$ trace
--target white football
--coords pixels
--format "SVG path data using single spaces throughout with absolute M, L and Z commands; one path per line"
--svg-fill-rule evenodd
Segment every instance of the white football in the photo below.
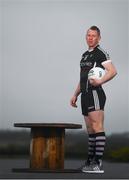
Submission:
M 88 74 L 88 79 L 92 79 L 90 78 L 95 79 L 101 79 L 105 74 L 105 70 L 99 67 L 94 67 L 91 69 L 90 70 Z

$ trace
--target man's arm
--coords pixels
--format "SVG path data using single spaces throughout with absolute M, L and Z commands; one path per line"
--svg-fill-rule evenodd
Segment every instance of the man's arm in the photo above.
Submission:
M 112 62 L 104 64 L 103 65 L 106 70 L 106 72 L 105 76 L 101 79 L 102 83 L 102 84 L 107 82 L 108 81 L 112 79 L 116 76 L 117 72 L 115 67 L 112 63 Z
M 93 84 L 91 85 L 96 86 L 101 85 L 109 81 L 115 77 L 117 73 L 116 69 L 112 63 L 113 62 L 110 62 L 102 64 L 104 67 L 106 71 L 106 73 L 102 79 L 92 79 L 90 80 L 90 84 Z
M 76 104 L 77 98 L 79 95 L 81 91 L 80 90 L 80 82 L 79 82 L 73 96 L 70 101 L 71 106 L 76 107 L 78 106 Z
M 78 97 L 80 93 L 80 82 L 79 82 L 76 89 L 74 93 L 74 96 Z

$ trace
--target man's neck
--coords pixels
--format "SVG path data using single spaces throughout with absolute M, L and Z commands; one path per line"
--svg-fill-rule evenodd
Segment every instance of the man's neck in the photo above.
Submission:
M 99 47 L 99 44 L 97 44 L 97 45 L 93 47 L 89 47 L 88 50 L 90 52 L 94 50 L 98 45 Z

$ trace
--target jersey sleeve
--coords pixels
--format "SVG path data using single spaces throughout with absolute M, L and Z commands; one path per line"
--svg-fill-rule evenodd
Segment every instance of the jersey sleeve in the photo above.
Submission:
M 103 65 L 107 63 L 111 62 L 111 60 L 109 54 L 105 51 L 101 49 L 100 53 L 99 54 L 99 58 L 98 56 L 99 62 L 102 66 Z

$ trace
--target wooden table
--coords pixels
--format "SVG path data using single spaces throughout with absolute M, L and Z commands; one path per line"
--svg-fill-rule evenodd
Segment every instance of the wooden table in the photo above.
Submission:
M 65 133 L 65 129 L 77 129 L 82 128 L 82 125 L 78 124 L 62 123 L 15 123 L 14 126 L 15 127 L 31 128 L 31 133 L 30 152 L 30 167 L 26 169 L 25 168 L 19 169 L 13 169 L 14 172 L 20 172 L 24 171 L 31 172 L 50 171 L 65 171 L 64 166 L 64 145 Z

